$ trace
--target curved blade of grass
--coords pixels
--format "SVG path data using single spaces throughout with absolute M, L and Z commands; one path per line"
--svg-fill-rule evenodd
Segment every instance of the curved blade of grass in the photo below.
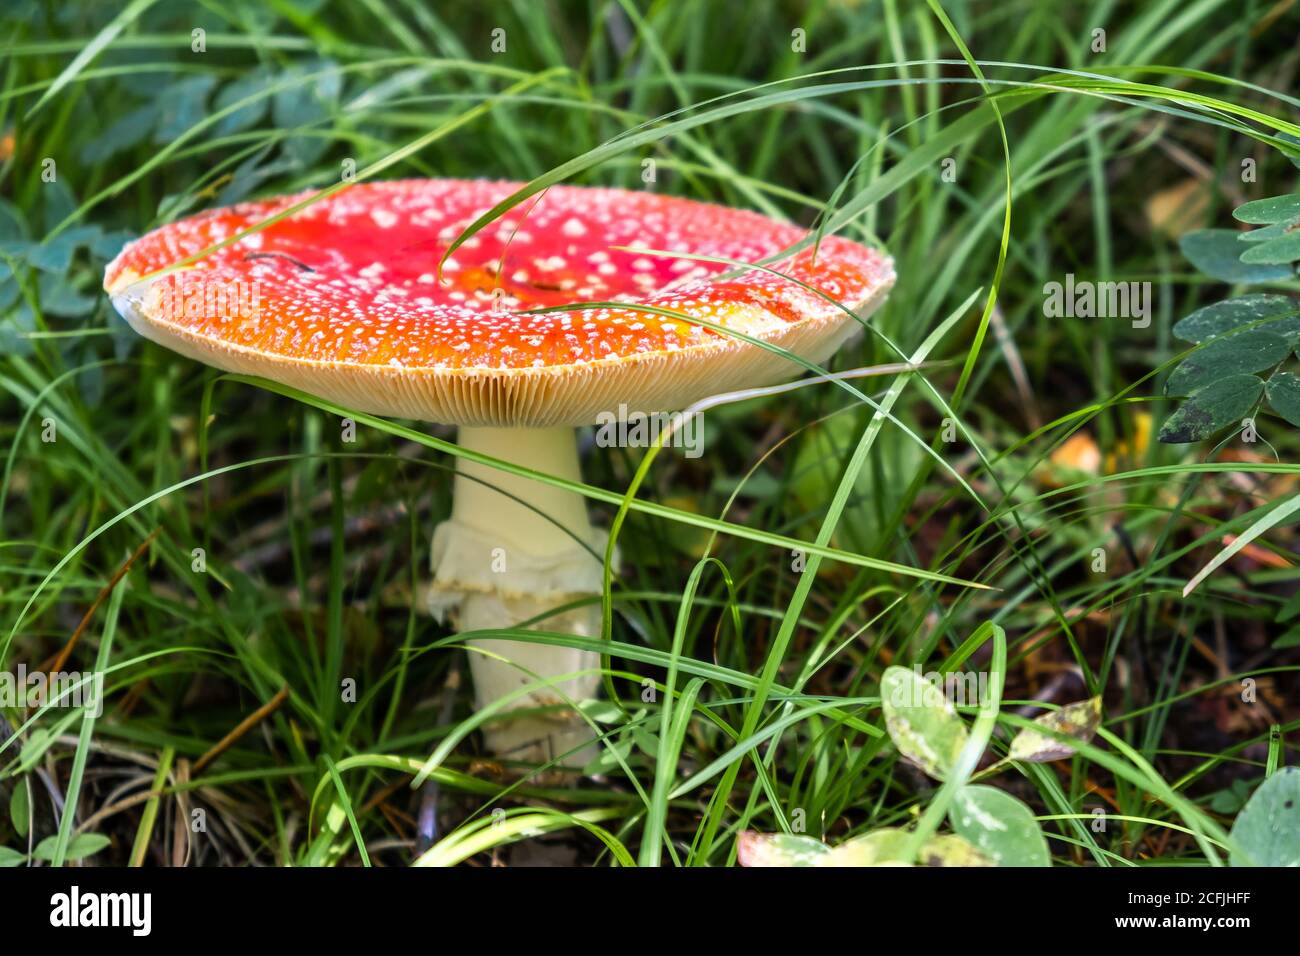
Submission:
M 661 845 L 669 845 L 666 824 L 669 802 L 669 791 L 676 774 L 679 758 L 689 726 L 696 699 L 705 685 L 702 678 L 695 678 L 687 683 L 680 696 L 678 709 L 672 716 L 667 728 L 660 728 L 660 748 L 655 765 L 655 778 L 646 815 L 639 860 L 639 866 L 659 866 Z M 665 688 L 665 703 L 671 697 L 671 688 Z
M 623 495 L 593 486 L 549 475 L 469 450 L 427 434 L 365 413 L 349 410 L 337 404 L 284 385 L 252 376 L 231 373 L 223 377 L 293 398 L 301 402 L 442 452 L 580 494 L 586 498 L 608 504 L 622 504 Z M 784 549 L 801 549 L 828 559 L 936 582 L 986 590 L 993 589 L 987 585 L 869 557 L 715 519 L 636 498 L 629 507 L 645 514 L 707 529 Z
M 741 739 L 753 737 L 772 687 L 817 575 L 821 560 L 820 555 L 810 554 L 767 654 L 753 701 L 747 710 L 740 732 Z M 891 410 L 911 376 L 901 374 L 892 385 L 865 428 L 849 461 L 818 532 L 816 544 L 823 548 L 832 536 L 868 455 L 884 423 L 884 414 Z M 732 765 L 719 785 L 698 842 L 700 859 L 708 859 L 731 790 L 734 786 L 739 765 Z M 924 363 L 930 352 L 964 314 L 979 294 L 977 289 L 928 336 L 909 358 L 911 365 Z M 745 826 L 758 792 L 752 790 L 747 811 L 740 823 Z M 767 759 L 774 755 L 776 740 L 769 747 Z
M 676 774 L 678 753 L 688 725 L 695 697 L 704 683 L 699 677 L 692 681 L 683 695 L 680 712 L 675 716 L 673 706 L 679 660 L 684 642 L 688 620 L 703 572 L 711 564 L 715 563 L 731 588 L 730 576 L 725 566 L 715 558 L 706 557 L 697 562 L 687 580 L 675 623 L 668 670 L 665 679 L 664 698 L 660 713 L 660 728 L 654 780 L 644 826 L 639 861 L 641 866 L 659 866 L 670 785 Z M 742 633 L 738 607 L 732 604 L 732 620 L 737 634 Z
M 761 744 L 774 739 L 789 727 L 816 716 L 824 714 L 830 714 L 838 708 L 854 705 L 868 706 L 879 702 L 877 698 L 839 699 L 821 702 L 799 709 L 791 709 L 762 729 L 743 737 L 717 757 L 670 791 L 669 799 L 678 799 L 691 792 L 724 770 L 729 774 L 737 769 L 746 756 Z
M 1004 199 L 1004 219 L 997 260 L 984 310 L 951 400 L 954 406 L 959 405 L 972 374 L 995 307 L 1004 271 L 1009 243 L 1012 211 L 1012 195 L 1011 156 L 1005 123 L 997 99 L 990 95 L 989 104 L 997 124 L 1003 150 L 1005 194 Z M 983 73 L 947 14 L 936 0 L 927 0 L 928 4 L 960 51 L 987 94 L 991 93 Z
M 993 649 L 989 667 L 988 691 L 980 703 L 980 710 L 972 726 L 967 740 L 942 786 L 931 800 L 910 835 L 904 855 L 907 860 L 914 859 L 923 845 L 936 831 L 947 815 L 950 806 L 958 791 L 968 782 L 988 744 L 998 719 L 1006 674 L 1007 652 L 1005 631 L 995 624 L 982 625 L 977 631 L 985 641 L 992 639 Z
M 334 761 L 326 754 L 322 754 L 322 758 L 326 766 L 331 779 L 335 786 L 340 804 L 348 820 L 363 866 L 369 868 L 371 864 L 359 824 L 354 813 L 351 801 Z
M 507 812 L 506 817 L 499 822 L 493 819 L 477 821 L 467 830 L 457 831 L 433 846 L 412 864 L 417 867 L 441 867 L 452 866 L 476 854 L 529 837 L 573 826 L 581 827 L 602 841 L 622 866 L 636 866 L 635 862 L 622 843 L 597 823 L 601 821 L 616 818 L 621 811 L 614 809 L 589 809 L 570 814 L 557 810 L 524 808 Z
M 989 586 L 813 544 L 639 500 L 631 506 L 636 510 L 658 517 L 675 520 L 785 549 L 798 549 L 830 559 L 933 581 L 988 590 Z M 345 411 L 340 407 L 274 383 L 243 376 L 228 376 L 233 380 L 238 380 L 289 396 L 324 409 L 454 455 L 461 455 L 506 471 L 572 490 L 587 497 L 613 504 L 622 502 L 621 496 L 581 483 L 533 472 L 528 469 L 472 452 L 416 431 L 362 413 Z M 76 556 L 106 531 L 152 504 L 178 491 L 217 476 L 260 465 L 297 460 L 312 456 L 276 455 L 237 463 L 210 470 L 175 483 L 143 498 L 97 527 L 70 549 L 42 579 L 22 607 L 0 649 L 2 659 L 40 594 Z
M 822 367 L 783 347 L 721 324 L 715 323 L 701 317 L 662 307 L 639 303 L 624 303 L 609 301 L 550 307 L 530 311 L 530 315 L 551 312 L 580 312 L 589 309 L 622 309 L 673 318 L 714 331 L 722 335 L 740 340 L 778 355 L 812 372 L 820 380 L 828 382 L 844 390 L 872 409 L 914 441 L 922 452 L 929 455 L 950 473 L 954 480 L 983 508 L 987 508 L 980 496 L 959 473 L 909 427 L 850 382 L 846 377 L 834 376 Z M 920 363 L 908 363 L 918 368 Z
M 1234 539 L 1232 543 L 1222 550 L 1194 576 L 1188 582 L 1181 593 L 1186 597 L 1217 569 L 1246 547 L 1258 537 L 1300 510 L 1300 495 L 1293 495 L 1254 523 Z
M 162 794 L 171 768 L 175 753 L 175 748 L 169 744 L 162 751 L 151 789 L 152 795 L 146 803 L 136 833 L 129 859 L 129 866 L 138 867 L 143 865 L 158 813 Z
M 70 772 L 51 865 L 60 868 L 65 860 L 77 811 L 78 801 L 96 718 L 88 710 L 82 714 L 82 720 L 77 747 Z M 123 584 L 113 589 L 106 612 L 104 628 L 95 660 L 95 674 L 102 674 L 106 671 L 111 653 L 119 615 L 126 589 Z M 102 697 L 96 702 L 103 707 Z

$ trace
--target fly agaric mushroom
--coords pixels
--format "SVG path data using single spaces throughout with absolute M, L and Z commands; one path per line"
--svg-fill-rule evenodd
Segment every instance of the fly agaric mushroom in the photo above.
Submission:
M 519 183 L 431 180 L 361 184 L 341 190 L 174 271 L 158 273 L 289 208 L 309 194 L 219 208 L 161 228 L 130 244 L 108 267 L 104 284 L 118 310 L 138 333 L 186 356 L 229 371 L 261 376 L 364 412 L 459 426 L 460 446 L 573 481 L 581 478 L 574 428 L 625 408 L 636 414 L 680 409 L 708 395 L 790 379 L 802 369 L 787 357 L 714 329 L 637 307 L 667 310 L 756 338 L 821 364 L 857 327 L 843 309 L 800 284 L 815 288 L 864 319 L 883 301 L 894 279 L 891 259 L 835 236 L 769 267 L 737 274 L 727 266 L 665 252 L 749 262 L 771 258 L 807 236 L 803 230 L 748 212 L 649 193 L 600 188 L 555 187 L 476 232 L 441 262 L 451 243 L 479 216 L 519 188 Z M 591 526 L 580 494 L 460 459 L 455 480 L 452 515 L 434 533 L 432 609 L 465 632 L 510 628 L 601 590 L 605 535 Z M 599 682 L 598 655 L 560 647 L 497 639 L 474 639 L 471 667 L 479 709 L 514 694 L 485 730 L 487 745 L 499 754 L 533 762 L 581 753 L 594 735 L 567 703 L 593 699 Z M 599 633 L 599 608 L 590 603 L 537 626 L 593 637 Z M 617 302 L 621 305 L 541 313 L 530 310 L 559 305 Z

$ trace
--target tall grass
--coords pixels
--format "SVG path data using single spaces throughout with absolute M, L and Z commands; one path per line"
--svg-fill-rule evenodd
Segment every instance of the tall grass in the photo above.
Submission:
M 93 859 L 202 864 L 448 864 L 538 854 L 557 863 L 727 865 L 740 829 L 801 829 L 832 842 L 884 825 L 938 825 L 946 797 L 898 757 L 883 733 L 877 682 L 886 664 L 994 672 L 1002 691 L 980 726 L 998 755 L 1035 702 L 1104 696 L 1104 735 L 1068 762 L 984 773 L 1040 813 L 1059 865 L 1209 865 L 1247 785 L 1294 746 L 1298 660 L 1274 619 L 1293 588 L 1290 527 L 1228 564 L 1185 600 L 1186 580 L 1295 482 L 1295 436 L 1278 422 L 1262 426 L 1275 455 L 1152 444 L 1147 423 L 1168 413 L 1157 384 L 1176 353 L 1169 326 L 1216 291 L 1180 260 L 1175 230 L 1146 205 L 1156 191 L 1182 182 L 1220 225 L 1236 200 L 1290 189 L 1296 172 L 1272 146 L 1294 127 L 1295 14 L 1260 3 L 756 3 L 424 4 L 409 0 L 283 3 L 10 4 L 4 12 L 0 265 L 3 484 L 0 488 L 0 662 L 34 668 L 78 636 L 67 667 L 105 670 L 106 711 L 92 723 L 63 708 L 2 711 L 0 802 L 19 800 L 23 820 L 0 817 L 0 844 L 24 854 L 51 835 L 60 861 L 112 839 Z M 582 487 L 599 522 L 616 526 L 622 565 L 608 568 L 607 641 L 518 629 L 510 637 L 600 649 L 615 697 L 591 713 L 607 745 L 597 773 L 558 784 L 552 767 L 514 778 L 476 749 L 460 637 L 420 612 L 432 528 L 450 510 L 451 432 L 372 418 L 286 389 L 204 369 L 133 338 L 99 292 L 103 265 L 126 237 L 206 207 L 259 195 L 338 186 L 346 163 L 362 178 L 469 175 L 527 182 L 511 205 L 555 182 L 625 185 L 733 204 L 889 248 L 900 278 L 888 304 L 831 370 L 924 361 L 885 378 L 843 379 L 711 407 L 699 461 L 652 449 L 586 449 Z M 1065 276 L 1154 283 L 1153 325 L 1047 318 L 1042 286 Z M 1072 470 L 1061 448 L 1084 435 L 1104 458 L 1095 475 Z M 337 438 L 342 416 L 360 423 L 355 445 Z M 251 731 L 212 749 L 269 701 Z M 156 530 L 108 596 L 104 586 Z M 356 703 L 339 701 L 342 679 L 355 680 Z M 1257 182 L 1241 182 L 1244 158 L 1257 160 Z M 201 810 L 207 832 L 176 826 Z M 1092 53 L 1093 28 L 1106 30 L 1106 52 Z

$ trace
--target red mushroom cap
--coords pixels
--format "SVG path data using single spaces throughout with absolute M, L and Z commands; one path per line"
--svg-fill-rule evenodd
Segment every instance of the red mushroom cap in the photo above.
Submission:
M 151 276 L 309 197 L 308 193 L 216 209 L 163 227 L 128 245 L 106 270 L 105 287 L 135 331 L 183 354 L 223 369 L 262 376 L 363 411 L 461 425 L 536 426 L 591 423 L 602 410 L 677 410 L 707 395 L 792 378 L 804 369 L 788 358 L 719 331 L 633 307 L 639 305 L 680 313 L 777 345 L 820 364 L 857 326 L 841 308 L 793 282 L 760 269 L 718 279 L 731 266 L 651 253 L 655 249 L 752 262 L 772 257 L 806 237 L 805 231 L 750 212 L 655 194 L 604 188 L 555 187 L 519 205 L 467 240 L 437 271 L 446 248 L 475 218 L 518 189 L 520 184 L 482 181 L 420 180 L 355 185 L 171 273 Z M 892 260 L 855 242 L 827 236 L 814 256 L 812 247 L 767 267 L 810 285 L 864 318 L 883 300 L 894 280 Z M 528 315 L 527 309 L 585 302 L 617 302 L 629 305 Z

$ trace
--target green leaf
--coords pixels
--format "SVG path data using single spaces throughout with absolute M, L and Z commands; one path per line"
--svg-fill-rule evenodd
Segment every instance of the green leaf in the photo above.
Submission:
M 149 103 L 123 115 L 98 136 L 88 138 L 80 156 L 86 164 L 92 166 L 103 163 L 118 153 L 131 148 L 143 142 L 154 127 L 158 116 L 156 104 Z
M 995 865 L 992 859 L 982 853 L 965 838 L 954 834 L 939 834 L 928 841 L 921 851 L 920 862 L 926 866 L 939 867 L 990 867 Z
M 7 200 L 0 199 L 0 241 L 13 240 L 24 240 L 29 236 L 29 231 L 24 213 Z
M 1163 443 L 1188 443 L 1204 440 L 1232 423 L 1239 422 L 1250 410 L 1263 392 L 1263 382 L 1255 375 L 1234 375 L 1195 391 L 1189 398 L 1162 426 L 1158 438 Z
M 27 860 L 27 856 L 23 853 L 8 847 L 0 846 L 0 868 L 10 868 L 23 865 Z
M 103 233 L 91 243 L 90 249 L 93 255 L 102 259 L 109 260 L 117 256 L 125 244 L 136 237 L 135 233 L 125 230 L 116 230 L 109 232 Z
M 93 311 L 99 302 L 99 297 L 82 295 L 66 277 L 54 275 L 43 275 L 39 282 L 39 296 L 42 312 L 61 317 L 76 317 L 86 315 Z
M 0 325 L 0 349 L 4 354 L 20 357 L 26 357 L 35 351 L 34 342 L 24 334 L 37 330 L 35 315 L 30 306 L 24 302 L 14 308 Z
M 831 852 L 829 847 L 812 837 L 789 834 L 765 834 L 752 831 L 742 831 L 737 838 L 737 859 L 742 867 L 801 867 L 817 865 L 818 860 Z
M 1270 647 L 1273 649 L 1280 650 L 1300 646 L 1300 625 L 1295 625 L 1279 637 L 1272 641 Z
M 1276 622 L 1284 622 L 1293 618 L 1300 614 L 1300 591 L 1297 591 L 1285 602 L 1279 610 L 1275 618 Z
M 935 779 L 943 780 L 954 765 L 967 739 L 967 729 L 942 690 L 913 670 L 899 666 L 890 666 L 882 676 L 880 690 L 887 731 L 901 754 Z
M 296 168 L 297 160 L 290 158 L 282 158 L 262 165 L 262 161 L 269 151 L 263 150 L 242 163 L 233 172 L 230 180 L 217 195 L 216 201 L 217 205 L 229 205 L 243 200 L 266 181 Z
M 26 258 L 30 264 L 47 273 L 62 275 L 68 271 L 75 253 L 81 247 L 90 245 L 101 233 L 97 227 L 80 226 L 65 230 L 52 240 L 46 240 L 38 245 L 34 243 L 27 251 Z
M 1283 236 L 1259 243 L 1246 250 L 1241 257 L 1243 263 L 1261 263 L 1265 264 L 1290 263 L 1300 258 L 1300 231 L 1292 231 Z
M 179 137 L 207 116 L 207 99 L 216 83 L 216 77 L 210 73 L 203 73 L 168 85 L 161 93 L 158 100 L 159 121 L 152 140 L 158 144 L 166 144 Z
M 1214 339 L 1194 352 L 1174 370 L 1166 382 L 1165 395 L 1185 396 L 1213 383 L 1238 375 L 1260 371 L 1277 365 L 1286 358 L 1291 348 L 1288 340 L 1270 331 L 1256 329 Z
M 1258 243 L 1284 236 L 1300 226 L 1300 215 L 1271 225 L 1239 234 L 1239 241 L 1246 243 Z
M 1277 867 L 1300 867 L 1300 768 L 1286 766 L 1267 779 L 1254 793 L 1234 822 L 1229 836 L 1244 852 L 1244 856 L 1234 852 L 1231 857 L 1231 866 L 1251 865 Z
M 267 70 L 258 68 L 225 86 L 218 94 L 213 105 L 213 112 L 220 111 L 252 97 L 258 97 L 227 115 L 217 122 L 214 132 L 218 136 L 224 136 L 257 125 L 267 113 L 270 103 L 269 96 L 259 96 L 273 81 Z
M 1184 587 L 1183 598 L 1188 595 L 1211 574 L 1256 539 L 1274 527 L 1281 524 L 1300 511 L 1300 493 L 1289 497 L 1269 510 L 1238 535 L 1229 539 L 1230 543 L 1220 550 Z
M 883 828 L 845 842 L 817 860 L 815 865 L 823 867 L 863 867 L 889 864 L 910 865 L 911 861 L 905 857 L 909 834 L 904 830 L 896 828 Z
M 1213 812 L 1228 815 L 1235 815 L 1241 810 L 1251 795 L 1252 787 L 1250 783 L 1244 780 L 1239 779 L 1233 781 L 1228 788 L 1219 791 L 1212 795 L 1208 805 Z
M 19 755 L 19 774 L 26 773 L 34 768 L 49 747 L 54 743 L 55 736 L 48 728 L 38 727 L 31 731 L 23 745 Z
M 9 804 L 9 815 L 15 831 L 20 838 L 26 838 L 29 831 L 30 818 L 27 777 L 17 777 L 15 781 Z
M 620 761 L 626 761 L 630 756 L 634 743 L 628 735 L 614 742 L 601 746 L 595 757 L 584 766 L 582 770 L 583 775 L 587 777 L 616 772 L 620 769 Z
M 59 179 L 43 187 L 42 219 L 46 232 L 51 231 L 76 211 L 79 204 L 71 188 L 64 179 Z
M 1195 344 L 1199 344 L 1243 326 L 1269 319 L 1300 314 L 1296 301 L 1285 295 L 1256 293 L 1212 304 L 1195 311 L 1175 324 L 1173 331 L 1178 338 Z M 1285 330 L 1268 326 L 1264 327 L 1276 334 L 1290 335 L 1300 332 L 1300 321 L 1292 328 L 1290 323 Z
M 289 67 L 281 76 L 281 81 L 321 73 L 309 82 L 281 90 L 273 96 L 272 121 L 277 128 L 287 131 L 312 126 L 329 117 L 341 94 L 342 76 L 333 62 L 328 60 L 315 60 Z M 329 138 L 322 136 L 291 136 L 284 143 L 284 150 L 302 164 L 307 165 L 317 160 L 331 144 Z
M 75 836 L 71 839 L 64 859 L 70 861 L 84 859 L 98 852 L 108 846 L 111 842 L 108 837 L 94 833 L 82 833 Z M 57 836 L 48 836 L 38 844 L 33 853 L 34 858 L 48 861 L 53 860 L 57 840 Z
M 950 821 L 957 834 L 967 839 L 979 851 L 1002 867 L 1050 867 L 1050 855 L 1046 840 L 1036 819 L 1028 806 L 1008 793 L 986 785 L 968 785 L 961 788 L 955 796 L 949 814 Z
M 39 99 L 27 112 L 26 118 L 30 118 L 75 78 L 106 48 L 110 46 L 115 38 L 157 0 L 135 0 L 127 5 L 88 42 L 83 43 L 79 52 L 44 91 Z
M 1300 376 L 1290 372 L 1279 372 L 1271 376 L 1266 385 L 1266 394 L 1272 409 L 1291 424 L 1300 427 Z
M 1238 221 L 1253 224 L 1271 224 L 1295 217 L 1300 216 L 1300 193 L 1267 198 L 1245 203 L 1234 210 L 1233 215 Z
M 1034 722 L 1039 727 L 1072 737 L 1082 742 L 1090 741 L 1100 724 L 1102 711 L 1100 695 L 1087 700 L 1076 702 L 1037 717 Z M 1035 763 L 1052 761 L 1073 755 L 1077 750 L 1071 744 L 1035 730 L 1026 728 L 1019 732 L 1010 744 L 1009 755 L 1012 760 Z
M 1241 247 L 1236 230 L 1216 229 L 1205 229 L 1187 233 L 1180 240 L 1180 248 L 1184 255 L 1199 271 L 1212 278 L 1229 283 L 1252 283 L 1283 280 L 1290 277 L 1293 271 L 1289 266 L 1242 263 L 1240 259 Z

